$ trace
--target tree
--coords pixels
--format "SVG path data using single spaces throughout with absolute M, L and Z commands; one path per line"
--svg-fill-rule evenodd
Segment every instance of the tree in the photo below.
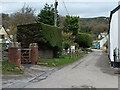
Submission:
M 8 26 L 8 27 L 10 31 L 9 34 L 13 35 L 13 41 L 16 42 L 17 41 L 16 36 L 17 31 L 17 27 L 13 25 L 12 25 Z
M 94 25 L 92 32 L 92 33 L 96 35 L 95 39 L 96 38 L 97 38 L 98 35 L 102 32 L 106 32 L 108 29 L 109 28 L 108 25 L 103 24 L 99 24 L 95 26 Z
M 3 19 L 2 25 L 6 26 L 5 27 L 10 29 L 10 32 L 8 32 L 14 36 L 14 38 L 15 42 L 16 40 L 17 25 L 19 25 L 29 23 L 34 23 L 36 20 L 35 11 L 36 10 L 31 8 L 31 7 L 24 5 L 19 11 L 9 15 L 10 14 L 4 14 L 3 12 L 2 17 L 2 21 Z
M 2 25 L 3 25 L 7 28 L 12 25 L 13 26 L 17 26 L 19 24 L 20 25 L 21 24 L 32 23 L 36 21 L 35 11 L 36 10 L 31 8 L 31 7 L 24 5 L 19 11 L 11 14 L 6 14 L 2 13 Z
M 70 33 L 62 32 L 63 41 L 69 41 L 69 42 L 72 46 L 74 43 L 75 36 L 71 35 L 73 34 L 69 32 Z
M 80 28 L 80 32 L 85 33 L 91 33 L 92 29 L 92 26 L 81 26 Z
M 89 34 L 83 33 L 79 33 L 75 38 L 75 42 L 79 44 L 79 47 L 87 48 L 91 46 L 92 42 L 92 38 Z
M 74 34 L 72 35 L 77 35 L 78 33 L 79 26 L 78 21 L 79 23 L 79 17 L 73 16 L 66 16 L 65 21 L 66 22 L 65 25 L 64 31 L 67 32 L 72 32 Z
M 66 51 L 69 47 L 70 48 L 71 45 L 70 45 L 69 41 L 64 41 L 63 43 L 63 47 Z
M 80 31 L 78 31 L 84 33 L 89 32 L 87 33 L 91 34 L 91 36 L 95 39 L 96 39 L 97 35 L 104 32 L 108 32 L 109 28 L 108 30 L 109 26 L 109 18 L 107 17 L 98 17 L 94 18 L 80 18 L 80 23 L 79 21 L 80 27 Z
M 32 7 L 26 6 L 25 5 L 19 10 L 21 11 L 11 14 L 9 23 L 11 24 L 9 25 L 14 25 L 15 26 L 28 23 L 34 23 L 36 20 L 36 16 L 34 15 L 35 13 L 35 9 L 30 8 Z
M 41 22 L 45 24 L 54 25 L 54 15 L 55 11 L 53 5 L 49 5 L 46 3 L 44 7 L 38 15 L 38 19 L 37 22 Z
M 2 17 L 2 25 L 5 25 L 3 26 L 8 27 L 10 18 L 9 15 L 9 14 L 2 13 L 1 15 Z

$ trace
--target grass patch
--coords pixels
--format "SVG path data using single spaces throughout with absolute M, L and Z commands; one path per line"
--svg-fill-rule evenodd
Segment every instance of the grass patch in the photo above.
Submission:
M 80 55 L 73 54 L 75 55 L 62 56 L 64 57 L 57 58 L 47 59 L 43 58 L 39 58 L 37 64 L 51 67 L 55 67 L 60 66 L 71 63 L 81 58 L 82 57 L 84 56 L 82 54 Z
M 2 61 L 2 73 L 5 74 L 23 74 L 24 72 L 24 68 L 21 66 L 22 67 L 16 66 L 10 63 L 6 60 L 4 61 Z

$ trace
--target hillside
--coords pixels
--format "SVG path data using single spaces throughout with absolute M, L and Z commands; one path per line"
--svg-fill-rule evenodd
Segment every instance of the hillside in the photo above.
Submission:
M 109 24 L 109 18 L 107 17 L 98 17 L 94 18 L 80 18 L 79 22 L 80 26 L 80 30 L 79 31 L 84 33 L 88 33 L 92 34 L 92 35 L 94 38 L 95 39 L 99 33 L 104 32 L 108 32 Z
M 94 25 L 101 24 L 108 24 L 109 20 L 109 18 L 107 17 L 97 17 L 95 18 L 80 18 L 80 24 L 85 25 L 87 24 L 88 26 L 91 22 L 91 25 L 96 24 Z

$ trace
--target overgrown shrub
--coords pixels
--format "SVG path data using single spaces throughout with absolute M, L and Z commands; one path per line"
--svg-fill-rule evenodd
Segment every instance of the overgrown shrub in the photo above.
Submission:
M 70 49 L 70 45 L 69 41 L 64 41 L 63 43 L 63 47 L 66 51 L 69 47 Z
M 62 40 L 61 29 L 57 27 L 52 26 L 41 23 L 34 23 L 32 24 L 20 25 L 17 27 L 18 31 L 17 32 L 17 38 L 18 42 L 21 42 L 23 48 L 24 47 L 28 47 L 30 43 L 38 43 L 39 48 L 42 49 L 53 49 L 55 54 L 57 54 L 58 50 L 60 52 L 62 48 Z
M 75 42 L 79 44 L 79 47 L 88 48 L 92 45 L 92 38 L 89 34 L 83 33 L 79 33 L 75 38 Z

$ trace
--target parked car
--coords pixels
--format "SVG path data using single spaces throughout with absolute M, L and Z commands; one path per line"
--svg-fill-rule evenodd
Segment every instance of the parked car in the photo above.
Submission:
M 100 49 L 100 42 L 98 42 L 96 43 L 94 48 L 96 49 Z

